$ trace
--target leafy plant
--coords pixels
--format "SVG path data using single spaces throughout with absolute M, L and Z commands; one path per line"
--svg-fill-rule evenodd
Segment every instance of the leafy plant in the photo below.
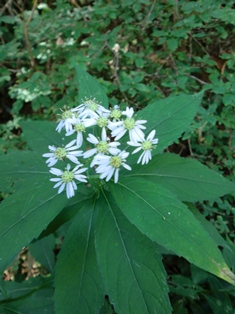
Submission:
M 62 136 L 55 131 L 56 126 L 54 122 L 44 121 L 25 121 L 21 123 L 27 143 L 32 150 L 20 152 L 13 152 L 0 157 L 3 177 L 0 189 L 8 192 L 9 196 L 3 201 L 0 209 L 2 218 L 0 223 L 1 241 L 0 254 L 1 258 L 0 267 L 2 271 L 11 263 L 22 247 L 30 245 L 33 254 L 36 245 L 38 258 L 50 272 L 49 278 L 38 279 L 25 283 L 25 293 L 18 291 L 17 284 L 2 282 L 2 293 L 1 308 L 4 314 L 9 310 L 24 311 L 26 304 L 34 304 L 34 312 L 39 314 L 42 309 L 57 313 L 71 312 L 82 313 L 103 313 L 107 311 L 119 313 L 171 313 L 171 306 L 168 296 L 167 276 L 162 259 L 162 254 L 175 254 L 183 257 L 192 264 L 234 285 L 235 277 L 226 263 L 218 247 L 222 240 L 215 231 L 210 229 L 195 209 L 189 202 L 210 200 L 234 191 L 234 184 L 201 164 L 197 160 L 186 159 L 163 151 L 176 140 L 191 123 L 199 108 L 202 98 L 202 93 L 192 95 L 173 96 L 151 103 L 137 113 L 135 119 L 148 121 L 144 132 L 149 132 L 155 129 L 158 140 L 157 148 L 151 148 L 152 160 L 146 165 L 136 164 L 137 158 L 135 154 L 126 159 L 132 170 L 120 170 L 119 179 L 111 179 L 92 172 L 87 175 L 87 184 L 79 183 L 74 196 L 63 192 L 58 195 L 50 179 L 50 174 L 42 156 L 47 150 L 49 144 L 61 148 Z M 89 99 L 96 98 L 97 102 L 107 108 L 108 99 L 101 86 L 87 73 L 81 68 L 76 66 L 78 81 L 78 106 L 86 96 Z M 47 262 L 51 252 L 51 245 L 46 245 L 45 237 L 54 233 L 65 238 L 55 264 Z M 176 286 L 187 282 L 183 279 L 175 276 L 171 278 Z M 214 277 L 208 277 L 212 286 L 220 285 Z M 212 306 L 215 296 L 209 297 L 205 293 L 205 297 Z M 53 283 L 55 288 L 54 305 L 51 297 Z M 129 149 L 124 135 L 121 145 Z M 92 124 L 88 130 L 92 132 L 99 132 Z M 47 298 L 43 297 L 46 290 L 49 294 Z M 188 280 L 188 287 L 193 284 Z M 176 293 L 183 293 L 179 288 Z

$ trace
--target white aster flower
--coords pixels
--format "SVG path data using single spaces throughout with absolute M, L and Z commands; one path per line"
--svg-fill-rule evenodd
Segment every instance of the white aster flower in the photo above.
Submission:
M 61 170 L 56 168 L 52 168 L 50 169 L 50 173 L 57 176 L 59 178 L 51 178 L 50 181 L 55 182 L 54 188 L 58 188 L 59 186 L 58 194 L 59 194 L 66 189 L 66 194 L 68 199 L 75 195 L 75 192 L 74 192 L 77 188 L 77 186 L 74 180 L 75 179 L 81 182 L 87 182 L 86 178 L 88 178 L 86 176 L 81 174 L 87 170 L 87 168 L 84 168 L 78 169 L 84 165 L 81 164 L 77 165 L 71 172 L 70 170 L 71 166 L 68 164 L 64 171 Z
M 72 130 L 72 123 L 68 121 L 71 120 L 69 119 L 76 117 L 76 108 L 72 108 L 74 109 L 69 109 L 61 110 L 62 112 L 63 113 L 59 115 L 61 116 L 60 121 L 57 127 L 56 126 L 56 131 L 58 131 L 60 133 L 63 128 L 65 128 L 66 132 L 70 132 L 68 131 Z
M 110 122 L 108 126 L 108 128 L 112 131 L 111 135 L 117 140 L 123 137 L 127 131 L 129 131 L 130 142 L 135 142 L 142 141 L 144 138 L 144 132 L 141 130 L 147 128 L 141 124 L 143 124 L 147 122 L 146 120 L 135 120 L 133 117 L 134 112 L 133 108 L 128 108 L 127 106 L 126 111 L 121 112 L 128 117 L 124 120 L 115 122 Z
M 100 179 L 102 179 L 106 178 L 106 181 L 109 181 L 114 174 L 114 182 L 117 183 L 118 181 L 120 167 L 122 166 L 128 170 L 131 170 L 131 167 L 125 163 L 129 153 L 125 151 L 120 151 L 119 149 L 119 153 L 112 156 L 102 155 L 96 155 L 94 158 L 94 162 L 98 167 L 95 169 L 96 173 L 100 174 Z
M 154 130 L 152 130 L 148 136 L 146 140 L 145 139 L 137 143 L 136 142 L 128 141 L 127 144 L 131 146 L 138 147 L 131 153 L 134 154 L 138 152 L 142 149 L 143 151 L 139 158 L 137 162 L 137 164 L 141 162 L 142 159 L 142 165 L 146 164 L 150 161 L 152 157 L 151 152 L 155 147 L 154 145 L 158 143 L 158 138 L 154 138 L 156 131 Z
M 116 147 L 121 144 L 118 142 L 110 142 L 110 140 L 107 136 L 107 134 L 105 128 L 103 128 L 102 131 L 101 140 L 98 139 L 98 138 L 91 134 L 88 135 L 87 141 L 95 145 L 95 148 L 89 150 L 84 153 L 83 156 L 84 158 L 88 158 L 96 154 L 101 155 L 107 154 L 109 153 L 113 155 L 118 154 L 118 153 L 120 150 Z M 93 167 L 95 163 L 95 158 L 94 158 L 90 166 L 91 167 Z
M 81 118 L 73 117 L 75 118 L 70 118 L 66 121 L 72 125 L 72 129 L 71 129 L 64 135 L 68 136 L 73 135 L 71 134 L 77 133 L 77 146 L 81 146 L 83 142 L 83 132 L 85 132 L 86 128 L 84 121 L 85 120 L 79 119 Z
M 109 112 L 105 112 L 101 113 L 97 113 L 96 116 L 92 116 L 94 117 L 84 119 L 84 123 L 85 127 L 89 127 L 92 126 L 97 125 L 102 128 L 104 128 L 108 126 L 109 121 L 108 116 L 109 118 Z
M 101 115 L 105 113 L 108 114 L 111 112 L 109 110 L 105 108 L 97 102 L 95 98 L 92 99 L 86 99 L 82 104 L 75 108 L 76 111 L 78 111 L 80 119 L 81 118 L 85 118 L 89 117 L 92 118 L 97 117 L 97 113 Z
M 122 113 L 118 105 L 115 105 L 111 110 L 109 117 L 111 120 L 112 118 L 114 122 L 119 121 L 122 115 Z
M 84 152 L 76 150 L 80 147 L 76 146 L 72 146 L 75 144 L 76 140 L 74 140 L 72 141 L 64 147 L 57 147 L 50 145 L 48 147 L 50 151 L 50 153 L 46 153 L 41 156 L 46 157 L 48 158 L 46 162 L 47 163 L 49 167 L 51 167 L 56 164 L 58 160 L 63 160 L 66 158 L 67 158 L 76 164 L 80 164 L 80 163 L 77 158 L 78 157 L 83 155 L 83 153 Z

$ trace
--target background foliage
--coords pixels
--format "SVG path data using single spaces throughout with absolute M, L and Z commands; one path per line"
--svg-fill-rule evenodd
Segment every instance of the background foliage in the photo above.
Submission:
M 34 1 L 9 0 L 1 7 L 0 26 L 0 50 L 1 121 L 0 134 L 1 154 L 11 151 L 25 148 L 24 135 L 21 131 L 21 121 L 29 119 L 38 120 L 55 120 L 60 108 L 65 105 L 72 107 L 77 105 L 77 88 L 73 63 L 78 64 L 95 76 L 106 91 L 112 104 L 131 105 L 137 110 L 145 107 L 147 103 L 160 100 L 170 95 L 193 94 L 205 89 L 205 95 L 196 119 L 178 142 L 169 147 L 168 151 L 177 153 L 182 156 L 195 158 L 234 181 L 235 117 L 234 111 L 235 101 L 235 64 L 234 39 L 235 9 L 233 1 L 173 1 L 128 0 L 118 1 L 65 1 L 61 0 L 44 2 Z M 228 313 L 232 313 L 235 291 L 224 282 L 206 273 L 178 257 L 166 253 L 164 261 L 168 275 L 168 283 L 171 288 L 170 295 L 174 313 L 220 313 L 222 305 Z M 222 236 L 219 245 L 224 247 L 224 257 L 233 270 L 235 269 L 234 254 L 235 221 L 234 194 L 218 199 L 213 199 L 209 202 L 198 203 L 197 207 L 215 226 Z M 21 257 L 10 272 L 16 280 L 15 285 L 22 281 L 23 257 L 30 252 L 36 259 L 34 246 L 21 253 Z M 60 237 L 48 240 L 48 252 L 59 250 L 63 230 L 59 230 Z M 37 278 L 48 290 L 48 298 L 53 293 L 47 280 Z M 107 301 L 102 313 L 113 313 Z M 53 268 L 38 260 L 50 273 Z M 32 293 L 32 305 L 36 302 Z M 19 297 L 17 309 L 21 307 Z M 24 282 L 26 290 L 28 282 Z M 3 199 L 8 194 L 2 194 Z

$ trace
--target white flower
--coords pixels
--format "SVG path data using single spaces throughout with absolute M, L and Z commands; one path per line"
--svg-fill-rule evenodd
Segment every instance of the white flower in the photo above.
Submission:
M 144 134 L 142 130 L 140 129 L 144 129 L 147 128 L 141 124 L 143 124 L 147 122 L 146 120 L 136 120 L 132 117 L 134 113 L 134 112 L 133 108 L 128 108 L 127 106 L 126 111 L 121 112 L 128 117 L 124 120 L 115 122 L 110 122 L 108 126 L 108 127 L 112 132 L 112 137 L 115 137 L 115 141 L 123 137 L 127 131 L 129 131 L 130 142 L 135 142 L 142 141 L 144 138 Z
M 61 118 L 59 123 L 57 127 L 56 126 L 56 130 L 57 132 L 58 130 L 59 134 L 64 127 L 67 133 L 68 132 L 72 130 L 72 123 L 68 121 L 71 120 L 69 119 L 76 117 L 76 108 L 72 108 L 74 109 L 68 109 L 62 110 Z
M 72 129 L 71 129 L 64 135 L 69 136 L 75 133 L 76 131 L 77 135 L 77 146 L 81 146 L 83 142 L 83 132 L 85 131 L 86 127 L 84 121 L 84 120 L 77 118 L 79 117 L 73 117 L 75 118 L 70 118 L 66 121 L 72 125 Z
M 110 112 L 105 112 L 101 113 L 98 113 L 95 115 L 93 117 L 84 119 L 84 123 L 85 127 L 89 127 L 92 126 L 97 125 L 102 128 L 104 128 L 108 126 L 109 121 L 108 117 Z
M 111 120 L 112 118 L 115 123 L 118 119 L 119 121 L 122 115 L 122 113 L 118 105 L 115 105 L 111 110 L 109 118 L 110 118 Z
M 107 113 L 105 114 L 109 114 L 110 112 L 109 110 L 105 108 L 97 102 L 95 98 L 93 99 L 86 99 L 82 104 L 75 108 L 76 111 L 78 111 L 80 119 L 81 118 L 86 118 L 88 117 L 93 118 L 97 117 L 97 114 L 101 115 Z
M 120 167 L 122 166 L 128 170 L 131 170 L 131 167 L 125 163 L 129 153 L 125 151 L 118 151 L 120 152 L 112 156 L 102 155 L 96 155 L 94 158 L 94 162 L 98 167 L 95 169 L 96 173 L 100 174 L 100 179 L 102 179 L 106 178 L 106 181 L 109 181 L 114 174 L 114 181 L 116 184 L 118 180 Z
M 137 164 L 141 162 L 142 159 L 142 165 L 147 164 L 152 157 L 151 154 L 152 149 L 156 148 L 155 147 L 154 145 L 158 143 L 158 138 L 154 138 L 156 131 L 154 130 L 152 130 L 148 136 L 146 140 L 145 139 L 141 141 L 138 143 L 130 141 L 127 142 L 127 144 L 131 146 L 138 147 L 131 153 L 134 154 L 138 152 L 142 149 L 143 151 L 139 158 L 137 162 Z
M 51 167 L 56 164 L 58 160 L 63 160 L 66 158 L 67 158 L 76 164 L 78 164 L 80 163 L 76 157 L 81 156 L 84 154 L 82 153 L 84 152 L 76 150 L 80 147 L 76 146 L 72 146 L 75 144 L 76 140 L 74 140 L 72 141 L 64 147 L 57 147 L 49 145 L 50 153 L 46 153 L 41 156 L 45 157 L 49 157 L 46 162 L 47 163 L 49 167 Z
M 84 168 L 78 169 L 84 165 L 81 164 L 77 165 L 71 172 L 70 170 L 71 166 L 68 164 L 65 170 L 65 171 L 56 168 L 52 168 L 50 169 L 50 173 L 51 173 L 59 177 L 60 178 L 51 178 L 50 181 L 55 182 L 54 188 L 58 188 L 59 186 L 58 194 L 60 194 L 66 187 L 66 192 L 67 198 L 70 198 L 75 195 L 75 192 L 74 192 L 77 188 L 77 186 L 74 180 L 75 179 L 81 182 L 87 182 L 86 177 L 87 176 L 80 174 L 87 170 L 87 168 Z
M 83 156 L 84 158 L 88 158 L 94 155 L 95 154 L 99 154 L 103 155 L 109 153 L 113 155 L 117 154 L 120 150 L 116 147 L 121 144 L 118 142 L 110 142 L 110 140 L 107 136 L 107 134 L 105 128 L 103 128 L 102 131 L 101 140 L 98 139 L 98 138 L 91 134 L 88 135 L 87 141 L 95 145 L 95 148 L 89 150 L 84 153 Z M 93 160 L 90 166 L 91 167 L 95 166 L 94 165 L 94 160 Z

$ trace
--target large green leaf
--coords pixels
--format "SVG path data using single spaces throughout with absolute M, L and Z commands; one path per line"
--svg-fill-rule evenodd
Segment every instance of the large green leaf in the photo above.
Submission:
M 186 95 L 174 96 L 161 100 L 155 102 L 150 104 L 145 108 L 137 113 L 137 119 L 144 119 L 148 121 L 146 124 L 146 133 L 154 129 L 156 130 L 156 136 L 159 140 L 157 147 L 152 153 L 155 154 L 160 152 L 171 144 L 178 139 L 192 121 L 195 116 L 200 104 L 202 97 L 202 93 L 192 95 Z
M 202 227 L 200 223 L 195 219 L 193 215 L 183 203 L 179 202 L 175 196 L 169 191 L 164 188 L 159 184 L 153 183 L 141 179 L 137 181 L 136 178 L 123 178 L 119 183 L 110 185 L 111 191 L 118 205 L 129 220 L 144 234 L 164 247 L 171 250 L 180 256 L 182 256 L 192 263 L 203 269 L 208 271 L 229 282 L 235 285 L 235 277 L 226 264 L 216 244 Z
M 194 159 L 188 158 L 183 158 L 174 154 L 165 153 L 160 155 L 154 156 L 152 160 L 145 166 L 136 165 L 133 167 L 132 172 L 125 172 L 126 176 L 138 176 L 160 185 L 170 190 L 177 195 L 180 200 L 192 202 L 212 199 L 229 193 L 235 190 L 235 184 L 227 180 L 219 174 L 211 170 Z
M 56 132 L 56 124 L 55 122 L 45 121 L 32 121 L 28 120 L 30 121 L 21 121 L 21 125 L 23 129 L 23 132 L 24 138 L 31 149 L 32 149 L 40 155 L 40 156 L 45 153 L 49 152 L 48 147 L 50 145 L 54 145 L 60 148 L 63 143 L 64 145 L 63 141 L 62 137 L 63 137 L 60 133 Z M 64 136 L 64 140 L 66 139 Z M 66 145 L 68 142 L 67 140 Z
M 75 65 L 74 64 L 76 71 L 77 75 L 78 87 L 78 98 L 79 104 L 83 102 L 86 98 L 90 99 L 95 98 L 99 103 L 100 104 L 105 107 L 108 108 L 108 99 L 106 94 L 103 89 L 100 85 L 95 78 L 94 78 L 80 67 L 81 66 Z
M 98 260 L 109 299 L 118 314 L 168 313 L 167 314 L 171 313 L 171 307 L 167 296 L 168 290 L 166 282 L 166 275 L 161 261 L 161 257 L 156 251 L 156 247 L 132 225 L 131 225 L 112 200 L 105 196 L 99 198 L 97 204 L 99 211 L 96 230 L 96 248 Z
M 2 201 L 0 208 L 0 243 L 3 243 L 0 247 L 0 270 L 3 271 L 13 260 L 22 247 L 27 246 L 33 239 L 38 237 L 39 235 L 55 217 L 68 202 L 65 193 L 58 195 L 55 189 L 47 176 L 41 178 L 41 182 L 36 178 L 35 184 L 31 184 L 31 182 L 25 187 L 24 191 L 19 191 L 11 196 Z
M 94 224 L 96 213 L 94 210 L 94 204 L 88 200 L 82 209 L 80 209 L 69 229 L 61 250 L 58 256 L 58 260 L 56 265 L 55 284 L 55 308 L 57 314 L 72 313 L 91 314 L 99 313 L 104 301 L 104 293 L 101 276 L 97 264 L 94 243 Z

